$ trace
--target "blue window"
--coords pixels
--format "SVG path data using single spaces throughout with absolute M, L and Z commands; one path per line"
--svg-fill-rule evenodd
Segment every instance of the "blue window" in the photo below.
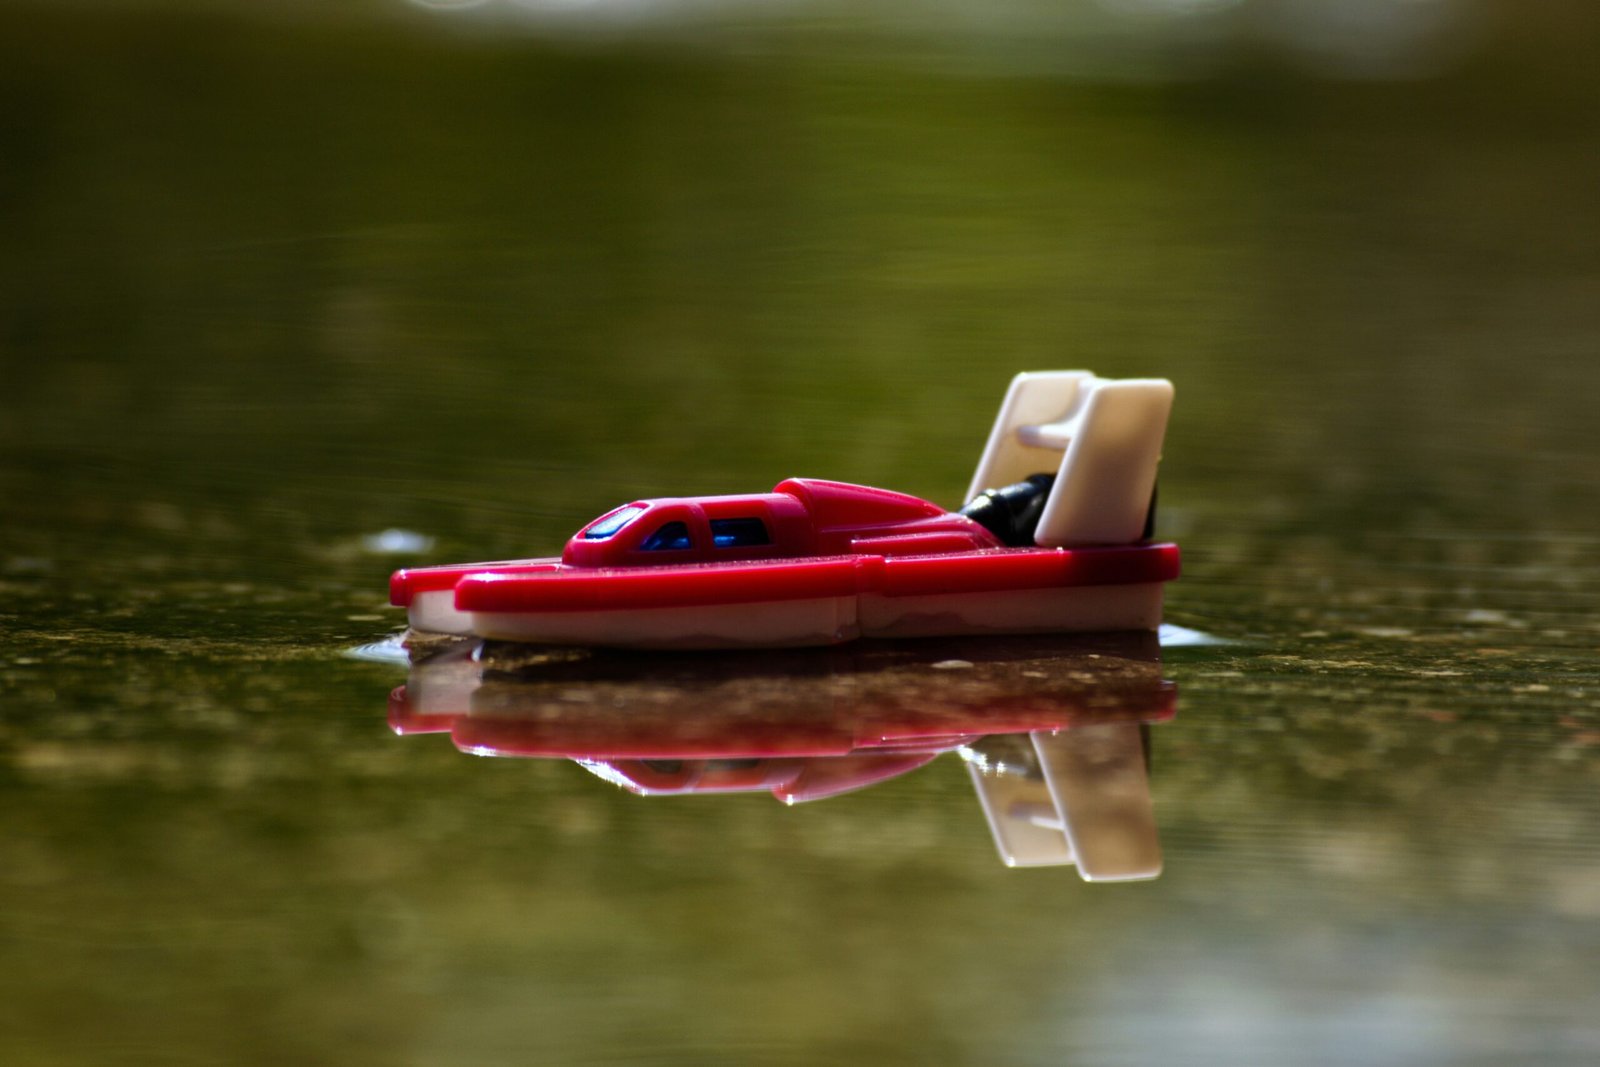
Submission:
M 727 518 L 710 520 L 710 529 L 714 545 L 719 548 L 754 546 L 766 545 L 772 543 L 765 524 L 758 518 Z
M 682 550 L 692 548 L 692 543 L 688 528 L 684 522 L 669 522 L 660 527 L 646 538 L 640 546 L 642 551 Z
M 582 535 L 585 540 L 601 540 L 610 538 L 646 509 L 630 504 L 598 520 L 586 529 Z

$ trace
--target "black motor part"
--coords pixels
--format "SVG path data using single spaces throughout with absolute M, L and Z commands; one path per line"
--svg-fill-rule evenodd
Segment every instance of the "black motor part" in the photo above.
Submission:
M 1033 474 L 1022 482 L 996 489 L 985 490 L 961 509 L 960 513 L 978 522 L 1009 547 L 1027 547 L 1035 545 L 1034 534 L 1055 478 L 1053 474 Z

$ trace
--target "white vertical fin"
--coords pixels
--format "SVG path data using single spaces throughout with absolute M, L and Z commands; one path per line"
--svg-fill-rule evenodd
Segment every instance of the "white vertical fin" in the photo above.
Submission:
M 1048 423 L 1061 418 L 1073 408 L 1081 383 L 1094 380 L 1094 375 L 1087 371 L 1021 372 L 1010 384 L 964 502 L 969 502 L 987 489 L 998 488 L 1018 482 L 1033 474 L 1055 471 L 1061 464 L 1061 450 L 1024 442 L 1017 432 L 1024 427 Z
M 1173 386 L 1164 379 L 1102 380 L 1087 372 L 1022 373 L 1012 381 L 968 494 L 969 501 L 987 488 L 998 488 L 1039 472 L 1058 471 L 1034 537 L 1037 545 L 1053 547 L 1124 544 L 1138 541 L 1144 528 L 1173 397 Z

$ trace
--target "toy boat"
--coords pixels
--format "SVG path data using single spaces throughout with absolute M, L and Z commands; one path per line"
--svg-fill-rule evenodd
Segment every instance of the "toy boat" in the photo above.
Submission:
M 406 607 L 413 630 L 555 645 L 679 648 L 787 647 L 836 644 L 857 638 L 1155 629 L 1161 621 L 1162 585 L 1179 574 L 1178 548 L 1149 540 L 1157 466 L 1174 391 L 1165 380 L 1105 380 L 1083 371 L 1019 374 L 1010 385 L 961 512 L 889 490 L 814 479 L 790 478 L 764 494 L 640 500 L 616 508 L 577 531 L 560 557 L 404 569 L 391 578 L 391 603 Z

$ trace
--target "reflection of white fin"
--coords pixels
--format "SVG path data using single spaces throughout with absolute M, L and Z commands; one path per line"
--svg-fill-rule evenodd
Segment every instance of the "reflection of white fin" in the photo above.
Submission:
M 967 496 L 969 501 L 985 490 L 1012 484 L 1036 473 L 1058 472 L 1034 537 L 1037 544 L 1048 547 L 1131 543 L 1140 540 L 1154 488 L 1161 449 L 1173 397 L 1173 385 L 1164 379 L 1101 379 L 1085 371 L 1019 373 L 1008 389 Z
M 1087 881 L 1119 881 L 1157 878 L 1162 871 L 1162 858 L 1145 763 L 1145 749 L 1139 723 L 1104 723 L 1055 732 L 1036 731 L 1032 736 L 1044 776 L 1081 876 Z
M 978 762 L 968 759 L 967 766 L 1001 858 L 1007 866 L 1022 867 L 1064 865 L 1072 863 L 1072 855 L 1055 806 L 1043 781 L 1035 777 L 986 771 Z

